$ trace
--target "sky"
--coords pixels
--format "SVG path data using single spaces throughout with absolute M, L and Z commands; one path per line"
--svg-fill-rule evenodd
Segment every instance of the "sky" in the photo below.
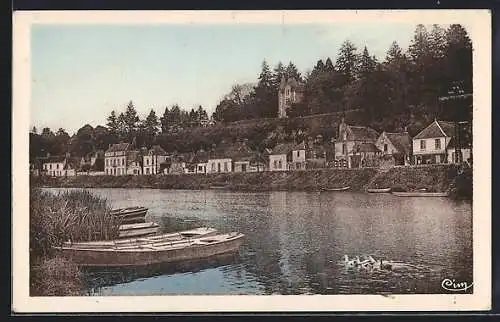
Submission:
M 31 127 L 35 126 L 40 132 L 43 127 L 50 127 L 54 132 L 63 127 L 71 135 L 84 125 L 105 125 L 107 116 L 114 110 L 118 113 L 124 111 L 129 100 L 133 102 L 141 118 L 145 117 L 152 108 L 161 117 L 166 106 L 177 104 L 183 109 L 189 110 L 201 104 L 211 116 L 221 98 L 230 91 L 232 85 L 250 82 L 256 82 L 264 59 L 273 67 L 280 61 L 286 64 L 291 60 L 303 75 L 313 67 L 318 59 L 331 58 L 334 63 L 341 43 L 348 39 L 357 46 L 360 53 L 365 44 L 371 53 L 382 61 L 392 41 L 397 41 L 405 51 L 413 35 L 415 24 L 397 23 L 344 23 L 281 25 L 197 25 L 193 24 L 159 25 L 34 25 L 31 30 Z

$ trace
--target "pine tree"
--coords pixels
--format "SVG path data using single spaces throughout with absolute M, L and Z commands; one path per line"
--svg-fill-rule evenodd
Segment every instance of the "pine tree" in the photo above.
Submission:
M 108 128 L 110 134 L 114 136 L 118 137 L 119 131 L 118 132 L 119 127 L 118 122 L 115 111 L 113 110 L 107 119 L 107 123 L 106 125 Z
M 372 72 L 373 72 L 377 63 L 375 59 L 371 56 L 370 55 L 366 46 L 365 45 L 362 55 L 360 56 L 359 63 L 358 74 L 360 78 L 365 77 Z
M 294 79 L 298 81 L 301 81 L 302 79 L 301 75 L 298 70 L 296 66 L 291 62 L 287 65 L 285 73 L 286 73 L 286 77 L 289 79 Z
M 400 63 L 404 56 L 401 48 L 395 40 L 391 45 L 388 51 L 387 51 L 384 63 L 389 64 L 396 64 L 396 65 Z
M 343 76 L 344 80 L 344 85 L 351 83 L 355 79 L 356 75 L 358 62 L 357 49 L 353 43 L 348 40 L 346 40 L 342 45 L 339 51 L 335 66 L 336 70 Z
M 281 82 L 282 78 L 286 77 L 286 72 L 285 68 L 281 62 L 279 62 L 275 68 L 274 67 L 272 78 L 272 84 L 275 89 L 278 90 Z
M 161 131 L 163 134 L 168 133 L 170 124 L 170 113 L 168 107 L 165 107 L 164 113 L 163 114 L 160 118 L 161 127 Z
M 136 134 L 138 130 L 138 124 L 140 120 L 134 105 L 132 101 L 128 101 L 130 102 L 127 105 L 126 110 L 124 116 L 125 127 L 126 135 L 126 139 L 130 142 Z

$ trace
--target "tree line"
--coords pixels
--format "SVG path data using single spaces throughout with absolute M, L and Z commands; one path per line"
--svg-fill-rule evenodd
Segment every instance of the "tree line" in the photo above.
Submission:
M 465 29 L 461 25 L 456 24 L 446 27 L 434 25 L 429 30 L 423 25 L 417 25 L 409 47 L 404 51 L 396 41 L 392 43 L 383 60 L 379 61 L 365 45 L 360 51 L 351 41 L 346 40 L 341 46 L 334 62 L 330 57 L 318 60 L 311 70 L 302 75 L 292 61 L 286 64 L 279 62 L 271 69 L 266 59 L 262 63 L 256 84 L 235 84 L 228 93 L 222 97 L 211 117 L 202 106 L 186 111 L 176 104 L 166 108 L 159 118 L 152 108 L 144 119 L 140 118 L 131 100 L 122 112 L 112 111 L 106 120 L 106 124 L 93 127 L 87 124 L 71 136 L 62 128 L 54 133 L 50 128 L 45 128 L 39 133 L 34 127 L 30 132 L 30 158 L 67 152 L 81 156 L 97 150 L 106 150 L 110 144 L 121 142 L 133 142 L 136 147 L 149 147 L 154 144 L 181 151 L 207 147 L 222 140 L 221 135 L 231 135 L 222 129 L 228 122 L 276 118 L 278 110 L 278 91 L 282 78 L 294 78 L 304 85 L 304 98 L 302 102 L 292 105 L 288 112 L 289 116 L 296 117 L 318 114 L 362 110 L 361 117 L 358 122 L 378 130 L 399 131 L 406 127 L 420 129 L 435 117 L 452 120 L 453 115 L 442 109 L 438 98 L 448 94 L 451 84 L 459 83 L 463 92 L 472 93 L 472 43 Z M 199 130 L 211 120 L 219 123 L 217 132 Z M 259 130 L 255 135 L 263 141 L 269 135 Z M 265 126 L 272 132 L 275 125 Z M 258 142 L 251 141 L 256 146 L 263 146 Z M 247 133 L 254 133 L 253 129 L 248 129 Z M 212 138 L 209 133 L 218 133 Z

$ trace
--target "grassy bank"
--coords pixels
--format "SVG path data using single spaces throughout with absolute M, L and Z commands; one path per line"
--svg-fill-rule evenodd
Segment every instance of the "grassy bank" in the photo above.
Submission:
M 239 191 L 297 190 L 309 191 L 316 190 L 322 187 L 327 188 L 334 188 L 350 185 L 353 191 L 362 190 L 363 186 L 371 179 L 377 170 L 372 169 L 351 169 L 347 170 L 331 169 L 324 169 L 320 170 L 283 172 L 233 173 L 229 173 L 198 175 L 189 174 L 175 175 L 140 176 L 81 176 L 62 178 L 33 178 L 33 184 L 39 186 L 62 187 L 101 188 L 149 188 L 172 189 L 207 189 L 213 186 L 223 186 L 230 190 Z
M 448 191 L 454 179 L 458 174 L 458 166 L 452 165 L 425 165 L 427 166 L 407 167 L 395 167 L 386 172 L 379 175 L 371 182 L 368 188 L 386 188 L 391 187 L 393 191 L 416 191 L 424 188 L 429 192 L 443 192 Z
M 63 258 L 58 258 L 52 248 L 59 246 L 66 240 L 79 241 L 104 240 L 117 238 L 119 231 L 119 223 L 110 213 L 111 209 L 106 200 L 93 195 L 86 191 L 75 191 L 53 194 L 34 188 L 30 190 L 30 296 L 53 296 L 78 295 L 83 285 L 80 272 L 75 264 Z
M 425 188 L 430 192 L 439 192 L 450 191 L 461 199 L 470 199 L 472 195 L 472 171 L 459 175 L 459 167 L 454 165 L 431 165 L 427 166 L 407 167 L 398 167 L 392 168 L 385 172 L 381 172 L 374 169 L 323 169 L 304 171 L 247 173 L 235 173 L 198 175 L 188 174 L 177 175 L 123 176 L 80 176 L 63 178 L 33 177 L 32 184 L 38 186 L 72 188 L 145 188 L 168 189 L 185 189 L 189 190 L 208 189 L 214 186 L 222 186 L 226 189 L 236 191 L 261 191 L 280 190 L 303 191 L 317 191 L 323 188 L 334 188 L 350 186 L 352 191 L 363 191 L 367 188 L 391 188 L 395 191 L 414 191 Z

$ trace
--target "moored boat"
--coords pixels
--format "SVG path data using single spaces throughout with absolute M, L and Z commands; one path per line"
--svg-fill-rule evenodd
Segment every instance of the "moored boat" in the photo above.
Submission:
M 393 191 L 392 194 L 396 196 L 405 197 L 447 197 L 449 196 L 449 192 L 399 192 Z
M 243 242 L 244 235 L 236 232 L 224 234 L 217 234 L 210 236 L 195 238 L 184 238 L 177 240 L 151 241 L 147 243 L 131 243 L 120 245 L 109 245 L 106 247 L 102 246 L 97 248 L 93 247 L 78 246 L 65 244 L 61 247 L 56 248 L 60 255 L 71 260 L 80 266 L 101 267 L 105 267 L 140 266 L 163 263 L 172 263 L 187 260 L 196 260 L 238 251 Z
M 121 223 L 124 224 L 145 223 L 145 216 L 147 212 L 148 208 L 143 207 L 139 206 L 130 207 L 117 209 L 112 209 L 111 214 L 118 218 L 119 218 Z
M 99 249 L 113 247 L 119 247 L 131 245 L 145 245 L 159 243 L 165 243 L 176 242 L 189 239 L 207 237 L 215 235 L 219 232 L 216 229 L 208 227 L 198 227 L 198 228 L 182 231 L 167 233 L 156 235 L 123 239 L 105 240 L 82 242 L 74 242 L 68 241 L 63 243 L 63 247 L 83 248 L 90 249 Z
M 391 192 L 391 188 L 390 187 L 388 188 L 371 188 L 365 190 L 369 193 L 387 193 Z
M 119 230 L 119 238 L 125 238 L 143 236 L 148 235 L 157 234 L 159 230 L 159 224 L 152 222 L 145 223 L 131 224 L 120 225 Z
M 350 186 L 345 186 L 347 187 L 333 188 L 321 188 L 322 191 L 345 191 L 350 189 Z

